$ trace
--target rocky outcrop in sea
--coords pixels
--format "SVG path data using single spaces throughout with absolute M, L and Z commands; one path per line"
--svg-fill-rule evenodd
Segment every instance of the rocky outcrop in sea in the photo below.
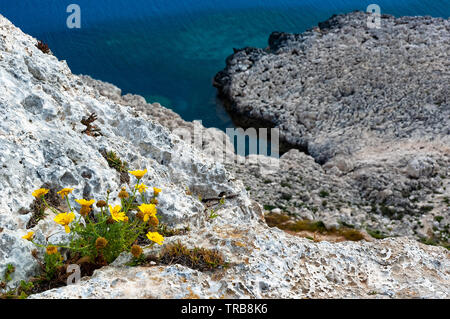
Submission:
M 68 239 L 63 227 L 55 224 L 51 213 L 37 221 L 33 219 L 33 190 L 45 186 L 53 191 L 66 187 L 73 187 L 76 198 L 102 198 L 109 188 L 114 196 L 127 181 L 104 157 L 105 151 L 113 151 L 133 169 L 148 169 L 148 183 L 163 189 L 158 198 L 158 211 L 163 222 L 173 229 L 188 229 L 182 233 L 166 237 L 164 244 L 179 241 L 190 248 L 199 247 L 220 251 L 229 266 L 215 271 L 202 271 L 178 264 L 164 265 L 130 266 L 131 253 L 124 253 L 111 264 L 96 270 L 91 277 L 85 276 L 79 283 L 34 294 L 30 298 L 332 298 L 366 297 L 371 298 L 449 298 L 449 251 L 442 247 L 425 245 L 406 237 L 332 243 L 325 241 L 317 242 L 267 226 L 263 209 L 233 171 L 217 161 L 206 151 L 182 140 L 174 131 L 179 126 L 193 127 L 162 106 L 146 104 L 139 96 L 120 95 L 120 90 L 111 85 L 73 74 L 65 62 L 36 48 L 37 40 L 26 34 L 0 15 L 0 273 L 4 274 L 8 264 L 15 266 L 15 271 L 0 293 L 17 286 L 21 280 L 28 280 L 40 272 L 39 261 L 46 251 L 21 238 L 30 230 L 34 231 L 36 240 L 44 245 L 62 243 Z M 85 124 L 92 113 L 97 114 L 96 127 L 89 130 Z M 221 134 L 212 129 L 206 144 L 221 140 Z M 157 246 L 143 250 L 146 255 L 158 254 L 162 248 Z M 52 205 L 61 210 L 68 208 L 56 198 Z M 311 167 L 304 172 L 323 171 L 311 160 Z M 209 209 L 214 209 L 218 217 L 210 218 Z M 221 206 L 218 201 L 224 197 L 226 202 Z
M 258 201 L 269 209 L 285 212 L 299 218 L 322 220 L 331 227 L 344 223 L 390 236 L 406 235 L 424 241 L 434 240 L 448 245 L 449 232 L 450 162 L 450 98 L 449 83 L 450 21 L 441 18 L 423 17 L 395 17 L 387 15 L 381 16 L 381 29 L 369 28 L 367 24 L 368 14 L 361 12 L 353 12 L 345 15 L 334 16 L 302 34 L 271 33 L 267 49 L 247 48 L 238 50 L 226 60 L 226 68 L 216 75 L 214 84 L 236 124 L 243 127 L 278 127 L 285 154 L 281 158 L 281 168 L 277 174 L 262 177 L 257 169 L 242 166 L 235 171 Z

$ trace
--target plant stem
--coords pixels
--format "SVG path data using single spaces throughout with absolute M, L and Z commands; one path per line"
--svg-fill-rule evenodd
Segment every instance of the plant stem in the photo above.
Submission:
M 67 200 L 68 207 L 70 211 L 70 212 L 74 212 L 73 211 L 70 204 L 68 196 L 66 196 L 66 202 Z
M 54 208 L 49 206 L 49 205 L 46 201 L 44 197 L 42 195 L 42 199 L 47 208 L 51 210 L 56 214 L 59 214 L 59 212 L 55 209 Z

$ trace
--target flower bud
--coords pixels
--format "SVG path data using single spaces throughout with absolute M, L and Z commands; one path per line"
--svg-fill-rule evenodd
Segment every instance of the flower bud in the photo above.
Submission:
M 131 249 L 131 252 L 134 257 L 138 258 L 142 255 L 143 251 L 143 249 L 138 245 L 133 245 Z
M 48 255 L 52 255 L 57 253 L 58 251 L 57 247 L 55 246 L 49 246 L 46 248 L 46 252 Z
M 108 242 L 105 238 L 101 237 L 97 238 L 97 239 L 95 243 L 95 245 L 98 250 L 101 249 L 105 248 L 108 243 Z
M 84 218 L 85 217 L 90 213 L 91 209 L 89 206 L 82 206 L 80 210 L 80 216 L 81 214 Z
M 118 197 L 121 199 L 125 199 L 129 197 L 129 193 L 126 190 L 124 186 L 120 192 L 119 191 Z
M 159 225 L 159 222 L 156 216 L 150 216 L 149 221 L 148 219 L 149 225 L 156 227 Z
M 98 208 L 106 207 L 107 205 L 106 201 L 102 200 L 99 200 L 96 205 Z

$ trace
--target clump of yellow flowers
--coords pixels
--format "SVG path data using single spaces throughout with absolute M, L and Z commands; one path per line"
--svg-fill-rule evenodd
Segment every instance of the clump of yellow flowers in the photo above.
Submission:
M 50 207 L 44 198 L 50 190 L 43 188 L 33 191 L 32 195 L 43 202 L 47 208 L 55 212 L 54 222 L 64 227 L 65 232 L 70 235 L 70 243 L 66 245 L 54 245 L 46 247 L 36 243 L 35 244 L 46 249 L 46 261 L 54 263 L 56 265 L 47 265 L 52 268 L 61 262 L 62 257 L 57 248 L 67 248 L 71 254 L 79 256 L 97 264 L 106 264 L 112 262 L 122 251 L 130 251 L 135 258 L 142 255 L 142 249 L 137 242 L 162 245 L 164 237 L 158 233 L 157 198 L 162 189 L 152 187 L 152 196 L 146 193 L 149 187 L 141 181 L 147 173 L 147 169 L 128 172 L 136 178 L 136 184 L 128 190 L 123 186 L 117 196 L 120 205 L 111 203 L 109 190 L 104 199 L 98 200 L 95 210 L 94 205 L 95 199 L 74 199 L 79 206 L 78 210 L 73 209 L 70 203 L 69 196 L 73 193 L 74 188 L 64 188 L 56 193 L 67 202 L 68 212 L 57 211 L 54 207 Z M 22 238 L 33 242 L 34 232 L 29 232 Z M 78 218 L 76 212 L 80 213 Z

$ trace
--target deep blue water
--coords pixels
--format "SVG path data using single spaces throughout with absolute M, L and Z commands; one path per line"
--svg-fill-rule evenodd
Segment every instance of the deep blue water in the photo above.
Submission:
M 375 1 L 347 0 L 271 0 L 74 0 L 0 0 L 0 12 L 24 31 L 47 43 L 58 58 L 66 60 L 74 73 L 90 75 L 95 78 L 110 82 L 121 88 L 124 93 L 134 93 L 142 95 L 150 102 L 158 102 L 173 109 L 187 120 L 202 120 L 205 126 L 223 129 L 233 126 L 229 117 L 216 99 L 216 90 L 212 86 L 212 77 L 225 66 L 225 58 L 232 53 L 232 48 L 239 48 L 247 46 L 266 47 L 269 34 L 273 31 L 302 32 L 334 14 L 366 9 L 367 5 L 374 2 L 381 6 L 382 13 L 397 15 L 427 15 L 448 18 L 450 13 L 450 0 L 379 0 Z M 71 2 L 81 6 L 81 29 L 67 29 L 66 24 L 66 8 Z

